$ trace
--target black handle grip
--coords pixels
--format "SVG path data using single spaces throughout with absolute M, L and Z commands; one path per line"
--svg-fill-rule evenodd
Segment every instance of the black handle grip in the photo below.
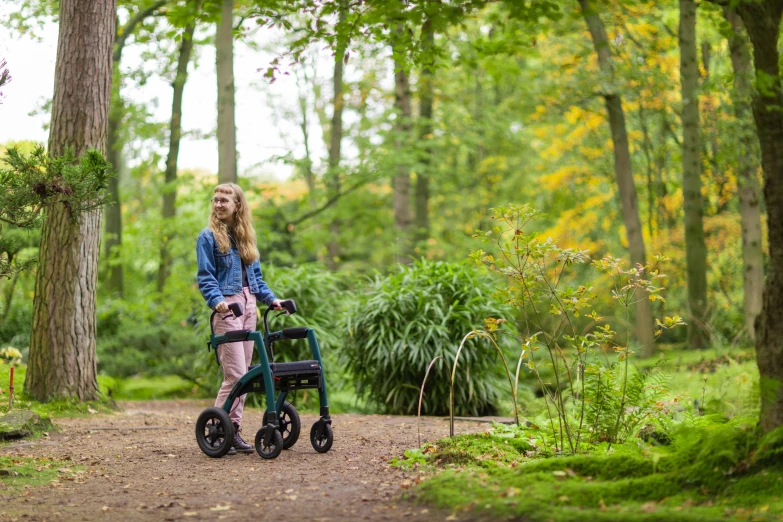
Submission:
M 296 305 L 294 300 L 291 299 L 287 300 L 281 301 L 280 305 L 290 314 L 294 314 L 297 310 Z
M 232 303 L 228 305 L 228 306 L 235 318 L 243 315 L 243 308 L 241 303 Z

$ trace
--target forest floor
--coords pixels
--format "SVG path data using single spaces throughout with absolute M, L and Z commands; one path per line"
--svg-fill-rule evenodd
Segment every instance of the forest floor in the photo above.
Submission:
M 417 445 L 416 417 L 346 414 L 333 415 L 334 445 L 327 454 L 318 454 L 311 448 L 308 433 L 317 416 L 302 413 L 302 432 L 298 443 L 274 460 L 263 460 L 256 454 L 239 454 L 213 460 L 202 453 L 196 444 L 194 430 L 197 417 L 209 402 L 183 400 L 121 403 L 122 411 L 83 417 L 54 419 L 61 429 L 35 441 L 24 441 L 0 446 L 0 458 L 10 459 L 42 478 L 37 484 L 15 485 L 13 479 L 0 481 L 0 520 L 216 520 L 251 520 L 270 516 L 291 520 L 407 520 L 466 520 L 467 514 L 456 515 L 404 500 L 405 490 L 419 481 L 419 475 L 389 465 L 389 460 Z M 440 418 L 422 418 L 422 440 L 433 441 L 448 435 L 448 421 Z M 245 410 L 243 437 L 252 444 L 256 431 L 262 424 L 261 410 Z M 459 433 L 484 431 L 489 425 L 459 421 L 454 429 Z

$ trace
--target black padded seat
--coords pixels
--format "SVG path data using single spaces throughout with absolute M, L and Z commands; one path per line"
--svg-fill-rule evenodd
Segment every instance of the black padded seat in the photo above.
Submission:
M 304 361 L 300 361 L 276 363 L 271 363 L 270 368 L 275 376 L 302 375 L 320 375 L 321 369 L 318 361 L 312 360 L 306 360 Z

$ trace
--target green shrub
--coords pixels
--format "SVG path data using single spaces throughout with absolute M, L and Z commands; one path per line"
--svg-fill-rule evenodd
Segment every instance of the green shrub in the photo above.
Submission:
M 116 377 L 128 377 L 141 374 L 152 375 L 164 375 L 179 374 L 178 369 L 186 360 L 194 358 L 196 353 L 204 349 L 205 344 L 190 328 L 165 324 L 143 324 L 139 325 L 128 322 L 119 325 L 117 333 L 113 336 L 99 340 L 98 347 L 99 372 Z
M 453 264 L 422 260 L 409 267 L 401 266 L 398 273 L 383 277 L 377 276 L 356 302 L 347 319 L 348 337 L 344 352 L 347 367 L 354 377 L 358 393 L 363 394 L 388 413 L 409 414 L 416 412 L 420 387 L 428 365 L 435 356 L 442 356 L 452 365 L 461 339 L 469 332 L 483 324 L 486 317 L 506 318 L 510 309 L 489 298 L 494 290 L 494 278 L 465 264 Z M 488 341 L 471 340 L 467 342 L 460 357 L 455 383 L 455 413 L 459 415 L 484 415 L 494 412 L 497 404 L 500 369 L 498 354 Z M 446 414 L 449 410 L 449 381 L 443 363 L 439 362 L 427 382 L 422 411 L 429 414 Z
M 297 305 L 297 313 L 289 317 L 275 318 L 276 313 L 270 312 L 270 328 L 275 331 L 284 327 L 307 326 L 314 330 L 323 356 L 331 362 L 336 362 L 334 355 L 339 349 L 342 339 L 339 319 L 345 312 L 349 305 L 350 294 L 345 291 L 346 284 L 339 275 L 318 264 L 313 263 L 287 268 L 269 266 L 264 269 L 264 278 L 280 299 L 293 299 Z M 307 341 L 288 341 L 277 342 L 275 350 L 276 360 L 285 361 L 308 359 L 312 358 Z M 266 308 L 262 305 L 259 310 L 259 331 L 263 328 L 263 313 Z

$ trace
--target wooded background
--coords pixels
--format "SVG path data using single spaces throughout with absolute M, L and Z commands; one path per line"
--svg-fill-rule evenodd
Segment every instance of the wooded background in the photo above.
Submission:
M 325 293 L 335 277 L 343 300 L 367 291 L 366 276 L 392 273 L 420 258 L 461 263 L 475 246 L 474 233 L 492 228 L 490 207 L 526 203 L 546 213 L 536 232 L 589 253 L 594 260 L 611 254 L 642 265 L 658 253 L 671 257 L 665 302 L 639 300 L 632 321 L 615 325 L 632 333 L 641 356 L 654 355 L 654 316 L 676 312 L 688 323 L 687 331 L 669 330 L 661 340 L 694 349 L 755 343 L 761 377 L 762 423 L 766 430 L 783 423 L 783 322 L 775 319 L 783 304 L 783 148 L 778 40 L 783 1 L 730 2 L 591 0 L 438 2 L 274 0 L 133 1 L 15 0 L 16 12 L 3 23 L 6 31 L 35 34 L 38 21 L 56 19 L 61 27 L 48 153 L 60 156 L 69 145 L 77 156 L 90 147 L 106 153 L 117 174 L 106 187 L 115 203 L 74 223 L 62 221 L 63 202 L 48 206 L 39 232 L 3 224 L 3 255 L 10 269 L 0 284 L 0 341 L 30 351 L 26 391 L 41 398 L 62 394 L 95 397 L 95 378 L 88 374 L 58 384 L 47 364 L 69 349 L 74 354 L 63 375 L 160 350 L 161 344 L 199 346 L 190 330 L 203 327 L 204 305 L 195 286 L 195 236 L 206 222 L 212 188 L 218 182 L 240 182 L 251 199 L 266 280 L 281 296 L 296 298 L 297 279 L 306 272 Z M 253 44 L 264 30 L 285 35 L 274 47 L 279 57 L 258 73 L 260 87 L 283 74 L 296 77 L 297 106 L 282 106 L 270 98 L 277 116 L 301 129 L 289 152 L 275 159 L 293 167 L 291 179 L 273 184 L 237 172 L 233 48 Z M 182 100 L 190 71 L 201 47 L 216 47 L 218 173 L 181 170 L 177 166 L 182 129 Z M 155 121 L 148 105 L 128 102 L 126 94 L 153 75 L 168 79 L 173 91 L 170 121 Z M 84 57 L 70 48 L 81 34 L 95 42 Z M 145 61 L 128 64 L 122 57 L 128 46 L 138 47 Z M 598 299 L 602 315 L 612 315 L 613 299 L 608 290 Z M 13 269 L 34 257 L 40 261 L 34 274 Z M 333 296 L 321 294 L 313 308 L 329 306 Z M 38 389 L 36 374 L 49 383 Z

